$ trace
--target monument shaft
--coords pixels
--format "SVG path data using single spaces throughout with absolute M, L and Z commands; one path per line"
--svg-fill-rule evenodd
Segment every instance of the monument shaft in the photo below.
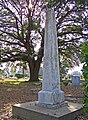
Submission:
M 44 48 L 44 62 L 43 66 L 44 64 L 43 71 L 43 81 L 44 79 L 42 89 L 46 91 L 47 90 L 51 91 L 52 90 L 56 89 L 60 89 L 60 78 L 59 69 L 58 50 L 57 37 L 56 24 L 54 12 L 53 10 L 48 10 L 46 14 L 46 18 L 45 31 L 45 39 L 44 43 L 45 41 Z
M 63 91 L 60 90 L 60 80 L 59 65 L 58 52 L 57 35 L 56 25 L 55 14 L 53 9 L 48 9 L 46 15 L 45 31 L 44 46 L 44 56 L 43 73 L 43 78 L 42 89 L 38 94 L 38 100 L 40 105 L 42 105 L 42 104 L 47 106 L 48 105 L 56 105 L 62 103 L 64 100 L 64 95 Z

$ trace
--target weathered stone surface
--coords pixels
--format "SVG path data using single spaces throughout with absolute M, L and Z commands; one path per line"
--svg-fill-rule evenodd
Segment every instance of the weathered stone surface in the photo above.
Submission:
M 13 116 L 17 118 L 21 118 L 23 120 L 73 120 L 84 111 L 82 111 L 82 106 L 81 104 L 68 102 L 68 106 L 59 107 L 61 108 L 59 109 L 49 109 L 45 107 L 42 107 L 36 106 L 36 102 L 27 102 L 29 103 L 25 103 L 14 105 L 12 109 L 13 113 Z
M 55 92 L 53 91 L 51 92 L 51 91 L 41 91 L 39 92 L 39 99 L 38 99 L 41 106 L 45 106 L 49 108 L 53 108 L 55 105 L 56 107 L 58 106 L 59 108 L 63 104 L 64 101 L 64 92 L 63 91 L 56 91 Z M 50 107 L 49 105 L 51 105 Z M 46 104 L 46 105 L 43 104 Z M 47 105 L 47 106 L 46 106 Z M 54 105 L 54 106 L 53 106 Z
M 56 89 L 60 89 L 60 84 L 59 86 L 60 82 L 59 68 L 58 51 L 57 37 L 56 24 L 55 18 L 54 11 L 51 9 L 47 11 L 46 15 L 46 19 L 45 34 L 45 38 L 44 53 L 44 59 L 43 74 L 43 87 L 42 85 L 43 90 L 47 91 L 46 90 L 50 91 Z
M 72 75 L 72 85 L 76 86 L 80 86 L 80 75 Z
M 43 77 L 42 90 L 38 93 L 38 97 L 39 105 L 41 104 L 41 105 L 43 104 L 50 105 L 48 104 L 53 105 L 59 104 L 63 102 L 64 102 L 64 92 L 60 90 L 60 79 L 59 66 L 58 51 L 57 36 L 56 23 L 54 11 L 53 9 L 48 9 L 50 10 L 47 10 L 46 16 L 45 33 L 44 50 L 44 56 L 43 73 Z

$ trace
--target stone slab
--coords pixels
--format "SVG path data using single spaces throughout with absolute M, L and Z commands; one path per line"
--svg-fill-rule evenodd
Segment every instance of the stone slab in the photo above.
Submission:
M 72 120 L 78 115 L 82 113 L 82 108 L 83 108 L 82 104 L 75 103 L 69 102 L 68 101 L 68 106 L 64 106 L 57 109 L 50 109 L 42 107 L 40 107 L 36 105 L 36 101 L 34 102 L 29 102 L 21 104 L 17 104 L 13 106 L 12 111 L 14 117 L 23 119 L 24 120 Z
M 72 85 L 75 86 L 80 86 L 80 76 L 78 75 L 72 75 Z
M 43 105 L 41 104 L 43 104 L 47 106 L 50 105 L 50 106 L 55 105 L 57 106 L 58 103 L 59 105 L 63 103 L 64 103 L 65 99 L 64 96 L 64 92 L 60 90 L 50 91 L 45 91 L 41 90 L 38 94 L 38 98 L 39 104 Z

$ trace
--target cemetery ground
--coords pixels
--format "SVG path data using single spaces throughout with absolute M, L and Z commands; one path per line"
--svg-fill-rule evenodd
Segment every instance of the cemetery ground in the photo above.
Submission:
M 37 99 L 37 94 L 39 90 L 40 92 L 41 88 L 41 83 L 39 82 L 27 82 L 28 80 L 27 78 L 23 79 L 15 80 L 12 78 L 10 79 L 0 79 L 0 120 L 17 120 L 17 119 L 12 117 L 12 105 L 19 103 L 29 102 L 32 101 L 36 101 Z M 69 85 L 65 86 L 64 84 L 61 84 L 62 89 L 65 93 L 66 100 L 68 100 L 74 102 L 82 103 L 84 95 L 84 92 L 81 86 L 73 86 Z M 77 116 L 79 117 L 74 120 L 88 120 L 88 116 L 86 115 Z

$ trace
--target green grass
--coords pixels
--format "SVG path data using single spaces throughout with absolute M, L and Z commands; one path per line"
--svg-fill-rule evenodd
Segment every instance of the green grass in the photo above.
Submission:
M 30 82 L 30 85 L 34 85 L 35 82 L 41 82 L 43 80 L 39 78 L 38 81 L 32 81 L 28 82 L 29 78 L 24 78 L 16 79 L 12 77 L 10 78 L 2 78 L 4 79 L 0 78 L 0 86 L 4 86 L 13 85 L 23 85 L 21 86 L 29 85 Z
M 7 78 L 1 79 L 0 77 L 0 83 L 3 84 L 19 84 L 29 80 L 29 78 L 23 78 L 15 80 L 14 78 L 9 78 L 11 79 Z

